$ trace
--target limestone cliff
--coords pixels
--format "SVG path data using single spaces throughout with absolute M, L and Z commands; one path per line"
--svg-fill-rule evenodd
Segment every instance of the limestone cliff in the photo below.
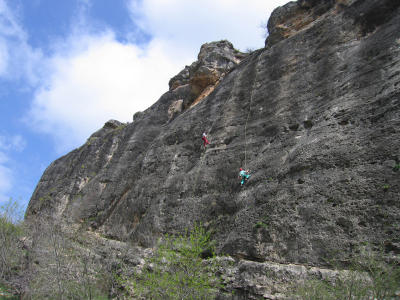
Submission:
M 387 253 L 400 254 L 400 2 L 396 0 L 327 0 L 319 1 L 303 0 L 286 4 L 274 11 L 268 24 L 269 35 L 265 47 L 246 56 L 238 52 L 226 41 L 207 44 L 202 47 L 198 61 L 187 67 L 170 81 L 170 90 L 146 111 L 135 114 L 133 122 L 128 124 L 111 121 L 91 136 L 84 145 L 52 163 L 44 173 L 29 203 L 27 219 L 33 221 L 37 215 L 48 214 L 65 225 L 81 226 L 113 239 L 136 242 L 141 247 L 151 247 L 159 234 L 180 232 L 195 222 L 201 222 L 214 231 L 219 250 L 245 262 L 249 259 L 262 268 L 264 262 L 324 266 L 326 258 L 335 253 L 339 259 L 346 260 L 360 243 L 383 244 Z M 251 180 L 242 189 L 237 179 L 239 167 L 249 168 L 252 172 Z M 267 295 L 267 284 L 259 278 L 253 278 L 260 288 L 245 287 L 251 295 Z M 201 141 L 202 131 L 208 132 L 211 144 L 204 151 Z

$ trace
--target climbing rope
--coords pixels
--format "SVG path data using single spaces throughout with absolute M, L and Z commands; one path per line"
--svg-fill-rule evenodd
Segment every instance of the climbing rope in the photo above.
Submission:
M 252 85 L 252 90 L 250 95 L 249 110 L 247 114 L 245 126 L 245 168 L 247 171 L 247 128 L 249 119 L 251 114 L 252 102 L 254 97 L 254 93 L 255 87 L 257 80 L 257 67 L 259 63 L 260 58 L 260 54 L 257 59 L 256 66 L 255 65 L 256 70 L 254 81 Z M 195 189 L 197 185 L 200 173 L 203 163 L 205 159 L 206 153 L 203 154 L 205 155 L 202 154 L 198 164 L 200 164 L 198 172 L 194 182 L 192 195 L 194 198 Z M 237 84 L 240 80 L 241 76 L 240 77 L 236 79 L 231 90 L 230 94 L 221 106 L 221 113 L 227 102 L 231 99 L 234 91 L 235 91 Z M 209 134 L 211 133 L 216 121 L 219 118 L 215 118 L 211 125 L 209 130 L 208 133 Z
M 231 91 L 229 97 L 227 97 L 227 98 L 221 106 L 220 114 L 222 112 L 224 107 L 229 100 L 230 100 L 232 96 L 232 92 L 234 89 L 236 85 L 236 80 Z M 211 125 L 209 130 L 205 133 L 210 134 L 214 126 L 216 121 L 219 118 L 215 118 Z
M 245 170 L 247 170 L 247 129 L 248 121 L 250 117 L 251 113 L 252 102 L 255 89 L 255 87 L 257 80 L 257 75 L 258 75 L 257 71 L 257 67 L 259 63 L 260 57 L 262 55 L 259 55 L 255 66 L 255 72 L 256 72 L 254 80 L 252 87 L 252 90 L 250 96 L 249 110 L 247 116 L 245 126 L 245 160 L 244 158 L 245 164 Z
M 250 97 L 250 105 L 249 110 L 246 121 L 245 126 L 245 150 L 244 155 L 245 153 L 245 160 L 244 158 L 245 164 L 244 164 L 245 166 L 245 170 L 247 170 L 247 126 L 249 117 L 251 113 L 251 98 L 253 97 Z
M 199 164 L 199 169 L 193 185 L 192 197 L 194 197 L 195 189 L 197 185 L 200 173 L 200 172 L 202 169 L 203 162 L 205 161 L 206 152 L 205 151 L 203 155 L 203 152 L 199 161 L 194 167 L 195 169 L 198 164 Z M 233 92 L 236 88 L 237 84 L 240 80 L 238 80 L 242 77 L 238 78 L 235 78 L 235 80 L 233 84 L 233 86 L 228 97 L 227 98 L 221 106 L 220 113 L 224 110 L 223 109 L 229 100 L 232 98 Z M 215 123 L 218 118 L 215 118 L 211 125 L 209 130 L 207 133 L 209 135 L 214 127 Z
M 233 91 L 234 90 L 236 86 L 237 80 L 235 80 L 233 86 L 229 95 L 222 105 L 221 108 L 221 112 L 226 103 L 231 99 Z M 225 72 L 224 75 L 217 81 L 219 82 L 226 76 L 227 72 L 227 65 L 225 68 Z M 215 118 L 208 132 L 209 134 L 212 130 L 214 125 L 217 118 Z

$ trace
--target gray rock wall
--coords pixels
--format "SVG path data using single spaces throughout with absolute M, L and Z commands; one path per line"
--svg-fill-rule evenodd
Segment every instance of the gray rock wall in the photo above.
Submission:
M 44 173 L 29 203 L 26 219 L 34 221 L 36 215 L 47 214 L 66 225 L 79 225 L 119 240 L 130 240 L 149 248 L 160 234 L 179 232 L 197 222 L 201 222 L 214 232 L 219 252 L 259 262 L 296 263 L 321 266 L 333 255 L 345 261 L 360 243 L 384 244 L 386 251 L 400 254 L 400 30 L 400 13 L 398 1 L 365 1 L 337 1 L 315 14 L 312 20 L 293 33 L 278 38 L 266 48 L 255 51 L 230 70 L 210 94 L 195 106 L 187 106 L 171 118 L 167 113 L 172 104 L 191 95 L 189 71 L 185 68 L 182 85 L 174 86 L 146 111 L 136 114 L 133 123 L 125 124 L 112 122 L 91 136 L 83 146 L 52 163 Z M 237 177 L 239 166 L 252 170 L 251 180 L 241 189 Z M 204 130 L 208 133 L 211 144 L 204 151 L 200 135 Z M 316 11 L 315 1 L 303 1 L 301 9 Z

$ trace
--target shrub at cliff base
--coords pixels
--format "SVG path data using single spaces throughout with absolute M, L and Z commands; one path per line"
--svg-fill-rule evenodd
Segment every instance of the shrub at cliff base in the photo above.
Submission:
M 120 278 L 120 281 L 126 290 L 126 297 L 138 297 L 141 299 L 164 299 L 168 300 L 183 299 L 191 300 L 200 299 L 214 299 L 218 290 L 221 286 L 220 279 L 215 275 L 218 268 L 218 263 L 215 257 L 210 236 L 201 226 L 195 226 L 194 229 L 185 235 L 171 236 L 166 235 L 159 244 L 153 256 L 146 260 L 143 269 L 131 278 Z M 208 260 L 202 259 L 207 252 Z
M 17 296 L 13 295 L 9 288 L 0 284 L 0 299 L 3 300 L 18 300 L 21 299 Z
M 30 254 L 32 262 L 30 270 L 29 283 L 29 288 L 26 292 L 26 297 L 33 300 L 46 299 L 74 299 L 103 300 L 108 299 L 107 293 L 108 289 L 107 277 L 102 265 L 95 254 L 81 246 L 77 241 L 83 238 L 79 232 L 72 235 L 63 232 L 58 224 L 52 223 L 44 218 L 38 224 L 37 228 L 30 228 L 30 232 L 32 239 L 36 241 L 36 244 L 31 250 Z
M 20 271 L 23 266 L 23 257 L 24 253 L 22 249 L 20 240 L 23 235 L 22 215 L 21 210 L 15 201 L 11 200 L 0 206 L 0 297 L 7 299 L 11 296 L 11 292 L 16 292 L 10 288 L 10 284 Z
M 362 300 L 379 300 L 400 299 L 400 262 L 395 260 L 389 262 L 383 258 L 381 252 L 364 251 L 352 260 L 350 270 L 343 272 L 334 281 L 326 280 L 308 280 L 301 286 L 295 289 L 295 294 L 302 299 L 313 300 L 343 300 L 347 299 Z

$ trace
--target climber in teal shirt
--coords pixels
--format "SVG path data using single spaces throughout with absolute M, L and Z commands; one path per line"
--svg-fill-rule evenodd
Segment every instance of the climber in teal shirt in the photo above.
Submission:
M 243 170 L 242 168 L 240 168 L 239 177 L 240 180 L 241 178 L 241 186 L 252 176 L 248 173 L 251 171 L 247 170 Z

